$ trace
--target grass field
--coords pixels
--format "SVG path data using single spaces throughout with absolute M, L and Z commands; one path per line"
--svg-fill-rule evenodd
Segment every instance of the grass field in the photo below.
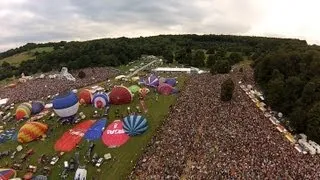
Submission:
M 170 105 L 175 103 L 176 95 L 166 96 L 161 96 L 160 94 L 158 101 L 155 100 L 156 94 L 153 89 L 146 98 L 146 103 L 149 110 L 147 114 L 142 114 L 148 119 L 149 129 L 141 136 L 133 137 L 124 145 L 118 148 L 111 149 L 106 147 L 101 140 L 95 141 L 95 145 L 94 152 L 95 152 L 102 156 L 106 153 L 111 153 L 113 159 L 105 162 L 100 168 L 101 170 L 99 173 L 93 165 L 89 164 L 86 165 L 88 171 L 88 179 L 95 177 L 98 179 L 126 179 L 126 177 L 131 171 L 136 161 L 143 152 L 144 149 L 156 131 L 156 128 L 164 121 Z M 24 150 L 16 155 L 16 160 L 31 147 L 35 150 L 35 154 L 30 157 L 24 164 L 26 166 L 30 164 L 40 167 L 36 160 L 43 154 L 54 156 L 55 152 L 53 147 L 56 140 L 68 129 L 72 127 L 71 125 L 66 125 L 62 126 L 57 124 L 57 119 L 45 120 L 49 127 L 56 127 L 52 134 L 49 134 L 45 141 L 35 141 L 27 144 L 28 148 L 24 146 Z M 109 124 L 115 120 L 115 113 L 116 109 L 120 109 L 120 113 L 125 114 L 128 112 L 126 110 L 129 105 L 133 111 L 138 104 L 139 106 L 139 101 L 137 96 L 135 96 L 133 102 L 128 105 L 122 105 L 118 106 L 112 105 L 109 112 L 108 123 Z M 74 156 L 76 150 L 65 154 L 52 169 L 51 178 L 49 179 L 60 179 L 59 175 L 63 170 L 63 161 L 69 159 Z M 84 156 L 89 146 L 89 142 L 82 140 L 80 147 L 80 163 L 85 164 Z M 13 149 L 20 143 L 11 141 L 0 145 L 0 152 L 6 150 Z M 86 119 L 91 119 L 94 109 L 92 106 L 83 106 L 78 110 L 85 113 L 87 117 Z M 185 76 L 178 77 L 178 88 L 182 87 L 187 77 Z M 0 165 L 4 165 L 7 163 L 12 164 L 11 158 L 7 157 L 0 160 Z M 22 171 L 18 171 L 18 175 L 21 176 L 26 172 L 26 168 Z M 68 179 L 72 179 L 75 173 L 70 171 Z
M 0 64 L 5 61 L 12 65 L 17 66 L 22 62 L 27 60 L 34 59 L 35 59 L 34 53 L 38 52 L 40 53 L 45 52 L 49 52 L 53 51 L 53 47 L 39 47 L 41 48 L 36 48 L 29 51 L 24 52 L 17 54 L 14 55 L 0 60 Z

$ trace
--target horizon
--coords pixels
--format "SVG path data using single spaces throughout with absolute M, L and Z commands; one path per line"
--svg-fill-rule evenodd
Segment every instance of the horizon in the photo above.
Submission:
M 29 42 L 40 43 L 66 41 L 84 41 L 94 39 L 106 38 L 152 36 L 163 34 L 224 34 L 250 36 L 285 38 L 305 40 L 310 44 L 320 44 L 320 26 L 314 21 L 320 17 L 320 12 L 316 10 L 320 3 L 315 0 L 299 1 L 281 0 L 283 1 L 269 0 L 263 0 L 259 1 L 251 0 L 245 0 L 240 2 L 235 0 L 213 0 L 179 1 L 165 0 L 160 2 L 150 1 L 135 0 L 128 2 L 123 0 L 113 1 L 98 0 L 88 3 L 83 0 L 59 0 L 52 2 L 47 0 L 39 1 L 17 0 L 4 0 L 0 2 L 0 19 L 2 23 L 0 38 L 0 52 L 21 46 Z

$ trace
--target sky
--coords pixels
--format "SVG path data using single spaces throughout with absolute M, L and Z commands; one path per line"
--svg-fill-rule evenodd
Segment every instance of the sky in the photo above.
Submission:
M 0 0 L 0 52 L 8 49 L 17 47 L 30 42 L 34 42 L 38 43 L 52 41 L 70 41 L 74 40 L 79 41 L 110 37 L 132 37 L 147 36 L 163 34 L 224 34 L 294 38 L 305 39 L 310 44 L 316 44 L 320 45 L 320 13 L 319 9 L 320 5 L 320 0 L 198 0 L 89 0 Z

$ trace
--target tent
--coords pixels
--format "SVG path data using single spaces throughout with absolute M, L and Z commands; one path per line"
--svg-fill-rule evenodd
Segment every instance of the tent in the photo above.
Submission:
M 54 112 L 60 117 L 65 118 L 74 116 L 77 112 L 79 107 L 78 98 L 75 93 L 69 92 L 67 94 L 55 97 L 53 101 L 52 100 Z
M 103 133 L 102 138 L 103 143 L 107 146 L 111 148 L 118 147 L 124 144 L 129 140 L 129 136 L 124 132 L 123 126 L 123 122 L 120 120 L 116 120 L 110 124 Z
M 92 101 L 94 107 L 97 108 L 103 108 L 109 105 L 110 99 L 109 101 L 109 97 L 106 93 L 102 92 L 99 92 L 95 94 Z
M 115 86 L 111 91 L 109 94 L 109 96 L 111 104 L 119 105 L 123 104 L 127 104 L 131 102 L 132 100 L 133 95 L 132 95 L 131 91 L 127 88 L 123 86 Z
M 95 140 L 100 138 L 105 128 L 106 122 L 107 124 L 107 119 L 103 118 L 103 119 L 98 120 L 96 123 L 91 126 L 91 127 L 86 133 L 84 137 L 85 139 L 90 140 Z
M 146 85 L 152 87 L 157 87 L 159 84 L 159 79 L 154 75 L 152 75 L 148 77 L 146 81 Z
M 36 180 L 47 180 L 48 178 L 46 176 L 42 175 L 38 175 L 33 179 Z
M 75 175 L 74 180 L 86 180 L 87 174 L 87 170 L 83 168 L 78 168 L 76 171 Z
M 18 135 L 18 141 L 21 143 L 26 143 L 38 138 L 39 137 L 45 134 L 48 129 L 48 125 L 43 123 L 37 122 L 29 122 L 25 124 L 20 128 Z
M 127 88 L 131 91 L 131 93 L 135 94 L 136 93 L 140 90 L 140 87 L 136 85 L 133 85 Z
M 123 120 L 123 128 L 126 134 L 128 134 L 130 136 L 134 136 L 142 134 L 148 129 L 147 119 L 139 115 L 131 115 L 126 117 Z
M 78 95 L 79 101 L 81 104 L 91 104 L 93 96 L 92 95 L 91 91 L 88 89 L 84 89 L 80 91 Z
M 16 176 L 16 171 L 14 169 L 10 169 L 8 168 L 6 169 L 0 169 L 0 179 L 3 180 L 8 180 L 12 178 L 15 178 Z
M 120 75 L 116 77 L 115 76 L 115 80 L 120 80 L 127 77 L 124 75 Z
M 61 138 L 56 141 L 54 148 L 56 151 L 67 152 L 72 151 L 81 140 L 82 138 L 88 130 L 95 122 L 94 120 L 87 120 L 76 125 L 74 128 L 70 129 L 63 134 Z
M 165 83 L 161 83 L 158 87 L 157 89 L 160 94 L 166 95 L 170 95 L 173 91 L 174 88 L 170 85 Z
M 41 112 L 44 108 L 45 105 L 44 102 L 40 101 L 34 101 L 30 104 L 32 105 L 31 112 L 33 114 L 37 114 Z
M 19 120 L 23 119 L 25 117 L 29 118 L 31 114 L 32 105 L 29 103 L 23 103 L 19 105 L 16 110 L 16 119 Z

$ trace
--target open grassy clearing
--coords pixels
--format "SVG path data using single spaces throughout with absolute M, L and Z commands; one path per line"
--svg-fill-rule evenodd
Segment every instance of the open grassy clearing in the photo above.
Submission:
M 131 171 L 137 159 L 143 151 L 143 149 L 148 143 L 165 117 L 168 111 L 170 105 L 174 103 L 176 99 L 176 95 L 166 96 L 161 96 L 160 94 L 158 101 L 155 101 L 156 93 L 152 90 L 146 98 L 145 102 L 149 110 L 147 114 L 142 114 L 148 119 L 149 129 L 141 136 L 131 138 L 126 144 L 118 148 L 111 149 L 106 147 L 101 140 L 102 139 L 95 141 L 95 145 L 94 152 L 97 152 L 101 157 L 106 153 L 111 153 L 113 159 L 106 162 L 100 167 L 101 171 L 97 173 L 97 169 L 90 164 L 86 165 L 88 172 L 88 178 L 95 177 L 99 179 L 125 179 L 126 177 Z M 35 150 L 35 154 L 30 157 L 24 165 L 26 166 L 30 164 L 40 167 L 42 166 L 37 163 L 37 159 L 43 154 L 54 156 L 56 153 L 53 148 L 56 141 L 65 131 L 74 126 L 68 125 L 61 126 L 57 122 L 57 117 L 50 120 L 46 120 L 50 128 L 54 128 L 53 133 L 48 133 L 49 137 L 47 137 L 45 141 L 35 141 L 27 144 L 28 148 L 24 146 L 23 152 L 17 153 L 15 159 L 19 159 L 22 154 L 26 152 L 29 148 L 33 148 Z M 108 123 L 109 124 L 115 120 L 115 113 L 116 109 L 120 109 L 120 114 L 127 114 L 127 108 L 129 105 L 134 112 L 136 107 L 140 104 L 137 96 L 135 96 L 133 102 L 127 105 L 120 105 L 116 106 L 112 105 L 109 112 Z M 63 170 L 63 161 L 68 160 L 73 157 L 76 150 L 65 154 L 52 169 L 51 178 L 49 179 L 60 179 L 59 175 Z M 89 142 L 82 140 L 80 147 L 80 160 L 82 164 L 85 164 L 84 156 L 89 146 Z M 78 112 L 84 112 L 88 118 L 85 119 L 91 119 L 94 110 L 98 110 L 89 105 L 87 106 L 81 106 Z M 11 149 L 13 150 L 19 143 L 15 141 L 0 144 L 0 151 Z M 179 83 L 177 88 L 181 89 L 187 77 L 185 76 L 179 76 L 178 79 Z M 0 160 L 0 165 L 3 166 L 7 163 L 12 164 L 11 158 L 7 157 Z M 17 175 L 21 176 L 26 172 L 26 168 L 22 171 L 19 171 Z M 71 172 L 68 179 L 74 176 L 75 172 Z M 135 83 L 123 83 L 127 86 L 134 84 Z M 115 82 L 112 84 L 119 84 L 122 82 Z M 23 123 L 18 126 L 21 127 Z
M 22 62 L 25 61 L 32 59 L 36 59 L 35 58 L 34 54 L 37 52 L 41 53 L 44 52 L 50 52 L 54 50 L 53 47 L 39 47 L 41 48 L 37 48 L 27 51 L 17 54 L 14 55 L 0 60 L 0 64 L 1 64 L 5 61 L 12 65 L 17 66 Z

